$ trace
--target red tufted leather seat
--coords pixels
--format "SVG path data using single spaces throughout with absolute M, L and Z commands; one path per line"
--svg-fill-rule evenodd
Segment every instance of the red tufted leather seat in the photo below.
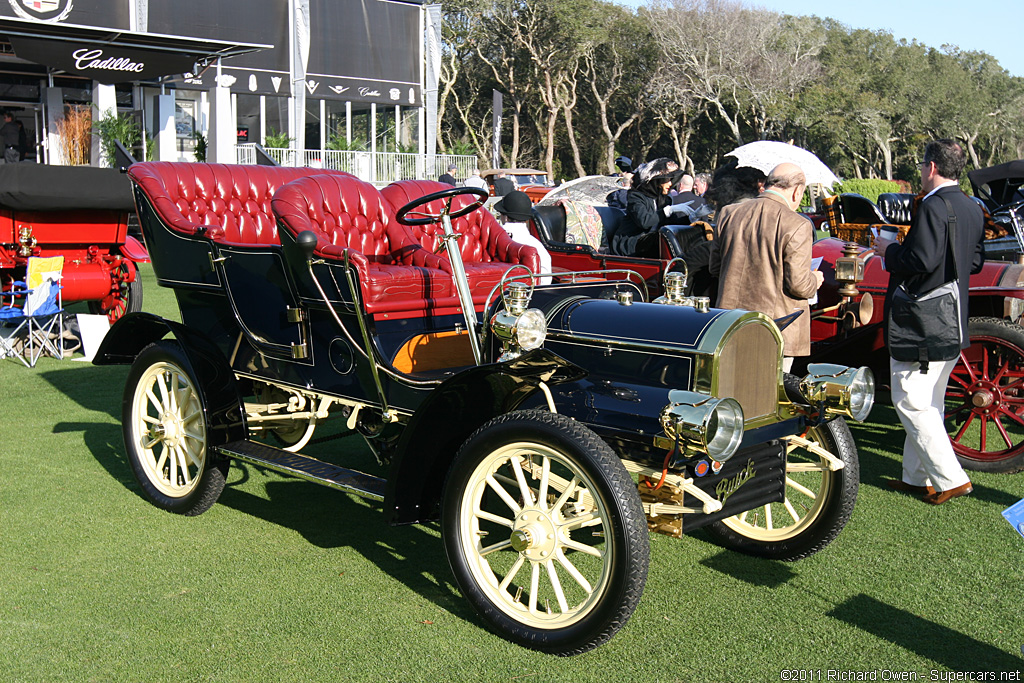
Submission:
M 481 304 L 511 265 L 524 264 L 534 273 L 539 272 L 540 265 L 539 255 L 534 248 L 514 242 L 490 212 L 484 209 L 479 209 L 453 221 L 453 231 L 462 235 L 458 241 L 474 302 Z M 389 185 L 380 192 L 389 201 L 396 211 L 411 201 L 440 190 L 451 189 L 451 185 L 429 180 L 404 180 Z M 424 226 L 404 226 L 424 248 L 434 252 L 440 243 L 443 232 L 442 226 L 438 223 Z M 426 213 L 439 213 L 447 200 L 436 200 L 419 209 Z M 454 198 L 452 205 L 453 211 L 476 200 L 476 196 L 466 195 Z
M 131 166 L 127 174 L 146 195 L 162 219 L 172 230 L 189 236 L 201 235 L 220 243 L 232 245 L 280 245 L 270 201 L 275 191 L 288 182 L 308 175 L 329 173 L 350 177 L 347 173 L 305 168 L 290 168 L 265 166 L 160 162 L 141 162 Z
M 318 235 L 315 253 L 325 259 L 338 260 L 348 251 L 350 261 L 358 271 L 364 305 L 368 313 L 395 311 L 422 310 L 454 305 L 451 274 L 445 270 L 450 265 L 418 244 L 395 220 L 392 208 L 375 187 L 354 177 L 315 175 L 294 181 L 280 188 L 270 202 L 280 228 L 293 235 L 309 229 Z

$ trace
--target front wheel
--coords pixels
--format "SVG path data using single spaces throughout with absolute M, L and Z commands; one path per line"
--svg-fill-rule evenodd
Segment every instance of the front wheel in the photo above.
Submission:
M 122 421 L 124 441 L 133 472 L 147 498 L 159 508 L 184 515 L 198 515 L 212 506 L 223 490 L 228 466 L 226 461 L 214 461 L 209 455 L 204 399 L 187 358 L 177 342 L 163 341 L 148 345 L 138 356 L 129 371 L 122 404 Z
M 948 381 L 945 397 L 945 416 L 947 429 L 956 455 L 965 469 L 988 472 L 1011 473 L 1024 470 L 1024 331 L 1019 324 L 997 318 L 978 317 L 969 319 L 970 348 L 962 351 Z
M 451 469 L 443 494 L 442 529 L 447 556 L 462 593 L 495 631 L 517 644 L 554 654 L 567 655 L 588 651 L 606 641 L 619 630 L 635 609 L 645 584 L 649 560 L 649 536 L 636 485 L 610 447 L 588 428 L 566 417 L 542 411 L 520 411 L 499 416 L 482 426 L 462 446 Z
M 755 556 L 787 561 L 797 560 L 814 554 L 833 541 L 852 515 L 859 484 L 859 462 L 852 435 L 844 418 L 836 418 L 828 422 L 811 428 L 804 437 L 786 440 L 786 470 L 784 498 L 782 502 L 769 504 L 714 523 L 708 527 L 709 532 L 726 547 Z M 844 466 L 836 470 L 831 464 L 834 457 Z

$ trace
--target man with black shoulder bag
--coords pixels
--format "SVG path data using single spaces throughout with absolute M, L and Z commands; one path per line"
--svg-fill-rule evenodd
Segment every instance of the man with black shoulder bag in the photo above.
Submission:
M 884 257 L 884 267 L 890 274 L 886 305 L 886 329 L 890 360 L 892 401 L 907 434 L 904 445 L 902 479 L 888 481 L 890 488 L 920 495 L 925 502 L 937 505 L 972 492 L 972 485 L 956 457 L 944 426 L 944 400 L 947 382 L 961 351 L 971 345 L 967 331 L 968 276 L 979 271 L 983 263 L 984 215 L 978 204 L 960 190 L 958 182 L 966 163 L 964 151 L 957 142 L 945 139 L 928 143 L 921 168 L 923 198 L 902 244 L 880 237 L 875 240 L 876 252 Z

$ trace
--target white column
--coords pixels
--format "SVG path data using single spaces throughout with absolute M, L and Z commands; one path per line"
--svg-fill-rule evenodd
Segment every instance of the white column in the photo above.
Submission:
M 237 137 L 237 131 L 232 117 L 231 94 L 230 88 L 221 84 L 225 82 L 218 59 L 216 86 L 210 91 L 210 120 L 207 162 L 237 164 L 235 149 Z
M 93 103 L 95 108 L 93 116 L 100 120 L 117 115 L 116 93 L 114 85 L 100 83 L 93 80 Z M 112 166 L 114 160 L 103 158 L 99 135 L 95 135 L 92 142 L 91 157 L 93 166 L 108 167 Z
M 266 109 L 266 95 L 260 95 L 260 111 L 259 134 L 257 141 L 260 144 L 265 146 L 266 130 L 266 120 L 267 116 Z
M 153 129 L 156 140 L 155 149 L 155 159 L 162 161 L 177 161 L 177 144 L 175 120 L 175 95 L 162 94 L 154 97 L 154 120 Z
M 320 110 L 320 145 L 321 161 L 326 157 L 325 152 L 327 148 L 327 137 L 328 133 L 327 124 L 326 100 L 322 98 L 319 102 Z
M 44 91 L 47 118 L 46 125 L 46 162 L 52 165 L 66 165 L 60 142 L 60 136 L 58 132 L 57 123 L 64 115 L 62 89 L 58 87 L 46 87 Z
M 370 173 L 369 182 L 376 182 L 377 154 L 376 140 L 377 138 L 377 112 L 376 103 L 371 103 L 370 116 L 371 121 L 370 130 Z

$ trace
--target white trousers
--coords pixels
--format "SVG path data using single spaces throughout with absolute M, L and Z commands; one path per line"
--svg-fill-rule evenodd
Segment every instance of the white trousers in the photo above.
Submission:
M 927 373 L 920 373 L 920 363 L 898 361 L 890 357 L 891 383 L 891 396 L 893 404 L 906 432 L 903 456 L 903 482 L 917 486 L 931 485 L 938 491 L 945 491 L 965 484 L 970 480 L 956 458 L 944 425 L 944 397 L 948 379 L 958 360 L 931 362 Z

